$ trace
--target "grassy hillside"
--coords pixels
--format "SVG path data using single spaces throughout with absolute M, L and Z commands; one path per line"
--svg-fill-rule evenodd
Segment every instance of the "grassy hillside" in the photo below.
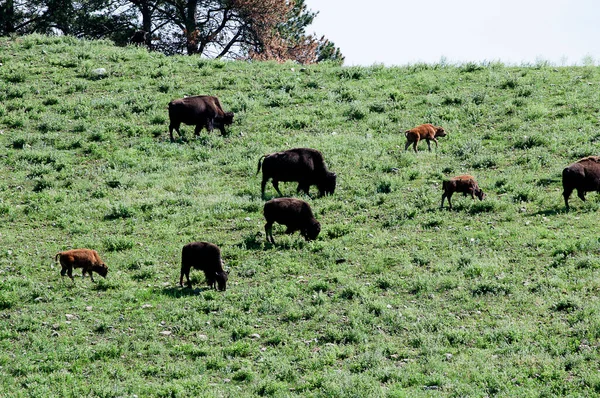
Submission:
M 571 213 L 564 212 L 560 174 L 563 167 L 584 156 L 598 154 L 600 103 L 600 71 L 597 67 L 505 66 L 501 64 L 417 65 L 390 68 L 209 61 L 189 56 L 169 57 L 137 48 L 118 48 L 106 43 L 37 36 L 0 40 L 0 391 L 11 396 L 258 396 L 386 397 L 419 396 L 588 396 L 599 394 L 600 270 L 599 197 L 590 193 L 585 204 L 573 194 Z M 309 243 L 275 225 L 276 246 L 265 243 L 257 161 L 261 155 L 298 146 L 321 149 L 331 170 L 339 174 L 336 195 L 324 198 L 306 198 L 323 226 L 318 240 Z M 193 137 L 193 126 L 182 126 L 186 139 L 169 142 L 167 104 L 172 99 L 196 94 L 215 94 L 236 117 L 225 138 L 216 131 Z M 201 271 L 191 271 L 196 290 L 178 288 L 181 246 L 199 239 L 220 245 L 230 276 L 227 292 L 207 291 Z M 107 279 L 62 280 L 52 257 L 59 251 L 79 247 L 96 248 L 110 269 Z M 472 173 L 488 196 L 482 203 L 455 195 L 453 211 L 439 210 L 442 179 L 463 173 Z M 443 125 L 449 133 L 434 153 L 404 151 L 404 130 L 426 122 Z M 295 183 L 282 186 L 284 194 L 295 195 Z M 276 197 L 269 183 L 266 196 Z

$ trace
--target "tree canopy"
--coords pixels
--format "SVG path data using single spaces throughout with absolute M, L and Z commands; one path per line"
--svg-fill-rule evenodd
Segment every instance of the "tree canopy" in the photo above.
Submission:
M 0 0 L 0 34 L 54 33 L 94 39 L 107 38 L 122 46 L 133 41 L 168 54 L 201 55 L 210 58 L 273 60 L 295 60 L 302 63 L 311 63 L 330 60 L 342 63 L 344 58 L 339 48 L 324 37 L 319 38 L 305 32 L 318 13 L 308 10 L 304 0 L 80 0 Z

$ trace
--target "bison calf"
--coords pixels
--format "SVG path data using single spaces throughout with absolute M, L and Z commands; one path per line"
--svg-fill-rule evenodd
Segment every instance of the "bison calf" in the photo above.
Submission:
M 565 168 L 562 173 L 563 193 L 566 209 L 569 210 L 568 200 L 572 192 L 576 189 L 579 198 L 584 202 L 586 192 L 595 191 L 600 191 L 600 157 L 596 156 L 589 156 L 574 163 Z
M 427 143 L 429 151 L 431 151 L 430 141 L 434 141 L 437 149 L 438 145 L 437 137 L 443 137 L 447 135 L 447 133 L 443 127 L 438 126 L 434 126 L 431 124 L 424 124 L 414 128 L 410 130 L 405 131 L 405 135 L 407 140 L 405 147 L 406 151 L 412 143 L 415 153 L 417 153 L 417 146 L 419 141 L 425 139 Z
M 442 200 L 440 208 L 443 208 L 444 199 L 448 197 L 449 209 L 452 209 L 451 199 L 452 195 L 456 192 L 463 193 L 463 196 L 470 194 L 473 199 L 477 196 L 481 201 L 485 196 L 484 192 L 479 188 L 477 183 L 473 177 L 469 175 L 462 175 L 443 182 L 443 189 Z
M 266 220 L 265 229 L 267 241 L 275 244 L 272 233 L 273 225 L 274 222 L 287 226 L 286 234 L 291 234 L 298 230 L 307 241 L 316 239 L 320 232 L 320 224 L 314 217 L 309 204 L 302 200 L 291 198 L 276 198 L 265 203 L 263 212 Z
M 195 134 L 198 135 L 205 126 L 210 133 L 213 129 L 213 126 L 217 126 L 220 130 L 222 135 L 225 135 L 225 125 L 232 125 L 234 113 L 230 112 L 224 112 L 220 102 L 218 98 L 214 96 L 193 96 L 171 101 L 168 105 L 169 115 L 170 120 L 169 131 L 172 142 L 173 140 L 173 128 L 181 136 L 179 128 L 181 123 L 189 125 L 195 125 Z
M 261 159 L 263 175 L 261 186 L 261 193 L 264 198 L 265 188 L 267 180 L 272 179 L 272 183 L 279 195 L 283 196 L 278 185 L 279 181 L 291 181 L 298 182 L 297 192 L 302 191 L 309 195 L 310 185 L 316 185 L 319 191 L 319 196 L 333 194 L 335 190 L 337 177 L 335 173 L 328 171 L 321 152 L 317 150 L 308 148 L 296 148 L 263 156 L 258 160 L 257 175 L 261 169 Z
M 74 249 L 71 250 L 60 252 L 55 255 L 55 262 L 60 258 L 61 270 L 61 276 L 68 275 L 74 283 L 74 279 L 72 274 L 73 268 L 82 268 L 82 279 L 87 272 L 94 283 L 92 272 L 96 272 L 103 277 L 106 277 L 108 269 L 95 250 L 87 249 Z
M 182 250 L 182 258 L 180 278 L 180 286 L 183 286 L 183 277 L 186 277 L 188 287 L 191 288 L 192 286 L 189 275 L 192 268 L 204 271 L 207 284 L 209 287 L 217 289 L 221 291 L 225 291 L 228 278 L 228 273 L 224 271 L 220 250 L 216 245 L 206 242 L 192 242 L 184 246 Z

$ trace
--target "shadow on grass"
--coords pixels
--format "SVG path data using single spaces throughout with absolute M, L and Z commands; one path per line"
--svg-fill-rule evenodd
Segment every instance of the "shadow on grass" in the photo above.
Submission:
M 540 210 L 536 212 L 528 214 L 528 216 L 539 216 L 537 215 L 546 216 L 555 216 L 561 214 L 567 214 L 570 212 L 563 206 L 559 206 L 561 207 L 557 207 L 544 210 Z
M 257 232 L 257 233 L 245 236 L 242 242 L 235 244 L 235 247 L 253 251 L 269 251 L 275 249 L 302 249 L 306 243 L 303 239 L 285 239 L 285 234 L 282 234 L 274 244 L 267 241 L 262 233 Z
M 214 290 L 208 286 L 206 287 L 197 287 L 191 289 L 187 287 L 168 287 L 161 289 L 156 289 L 158 293 L 174 298 L 179 298 L 184 297 L 195 296 L 199 295 L 204 292 L 210 290 Z
M 248 250 L 257 251 L 266 251 L 272 248 L 273 246 L 272 244 L 266 241 L 262 233 L 258 232 L 256 233 L 244 236 L 243 241 L 236 244 L 235 243 L 235 247 Z

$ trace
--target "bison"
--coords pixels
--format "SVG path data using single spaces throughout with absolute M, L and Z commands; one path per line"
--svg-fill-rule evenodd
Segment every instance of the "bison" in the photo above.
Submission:
M 449 180 L 443 182 L 443 189 L 442 200 L 440 208 L 443 208 L 444 199 L 448 197 L 449 209 L 452 209 L 451 198 L 454 192 L 458 192 L 463 193 L 463 196 L 470 194 L 473 199 L 477 196 L 479 200 L 483 200 L 485 196 L 484 192 L 479 187 L 473 176 L 467 175 L 462 175 L 460 176 L 454 177 Z
M 94 283 L 92 272 L 96 272 L 103 277 L 107 276 L 108 268 L 95 250 L 87 249 L 74 249 L 57 253 L 55 256 L 55 262 L 60 258 L 61 270 L 61 276 L 64 277 L 66 273 L 72 280 L 74 283 L 74 279 L 72 274 L 73 268 L 82 268 L 82 279 L 87 272 Z
M 173 142 L 173 128 L 181 136 L 179 128 L 181 123 L 191 125 L 195 125 L 195 134 L 198 135 L 205 126 L 210 133 L 213 129 L 213 126 L 217 126 L 220 130 L 222 135 L 225 135 L 225 131 L 224 126 L 232 124 L 234 112 L 224 112 L 219 100 L 216 96 L 204 96 L 193 96 L 171 101 L 168 105 L 170 122 L 169 129 L 171 139 Z
M 307 241 L 316 239 L 320 232 L 320 224 L 314 217 L 309 204 L 302 200 L 291 198 L 275 198 L 265 203 L 263 212 L 266 220 L 265 229 L 267 241 L 275 244 L 272 233 L 273 223 L 276 222 L 287 226 L 286 234 L 291 234 L 298 230 Z
M 205 275 L 207 285 L 220 291 L 225 291 L 228 278 L 228 273 L 224 271 L 220 250 L 216 245 L 208 242 L 192 242 L 184 246 L 182 250 L 182 258 L 180 278 L 180 286 L 183 287 L 183 277 L 186 276 L 188 288 L 192 287 L 189 275 L 191 268 L 202 270 Z
M 596 156 L 590 156 L 585 158 L 581 159 L 565 168 L 562 173 L 563 195 L 567 212 L 569 208 L 568 200 L 572 192 L 576 189 L 579 198 L 584 202 L 586 192 L 595 191 L 600 191 L 600 157 Z
M 149 43 L 149 39 L 148 41 L 149 36 L 148 32 L 147 32 L 143 30 L 136 30 L 133 34 L 129 39 L 130 43 L 136 45 L 141 46 L 146 44 Z
M 290 150 L 264 155 L 259 159 L 258 164 L 257 174 L 260 172 L 262 163 L 263 176 L 261 186 L 261 191 L 263 198 L 265 193 L 265 187 L 268 180 L 272 178 L 272 184 L 280 196 L 283 196 L 278 185 L 279 181 L 291 181 L 298 182 L 297 192 L 303 191 L 309 196 L 310 185 L 316 185 L 319 191 L 319 196 L 333 194 L 335 190 L 337 177 L 335 173 L 328 171 L 321 152 L 317 150 L 309 148 L 295 148 Z
M 412 129 L 405 131 L 405 135 L 407 140 L 405 147 L 406 151 L 412 143 L 415 153 L 417 153 L 417 146 L 419 141 L 425 139 L 427 143 L 429 151 L 431 151 L 430 141 L 434 141 L 437 149 L 438 145 L 437 137 L 443 137 L 447 135 L 447 133 L 442 126 L 435 126 L 431 124 L 423 124 Z

